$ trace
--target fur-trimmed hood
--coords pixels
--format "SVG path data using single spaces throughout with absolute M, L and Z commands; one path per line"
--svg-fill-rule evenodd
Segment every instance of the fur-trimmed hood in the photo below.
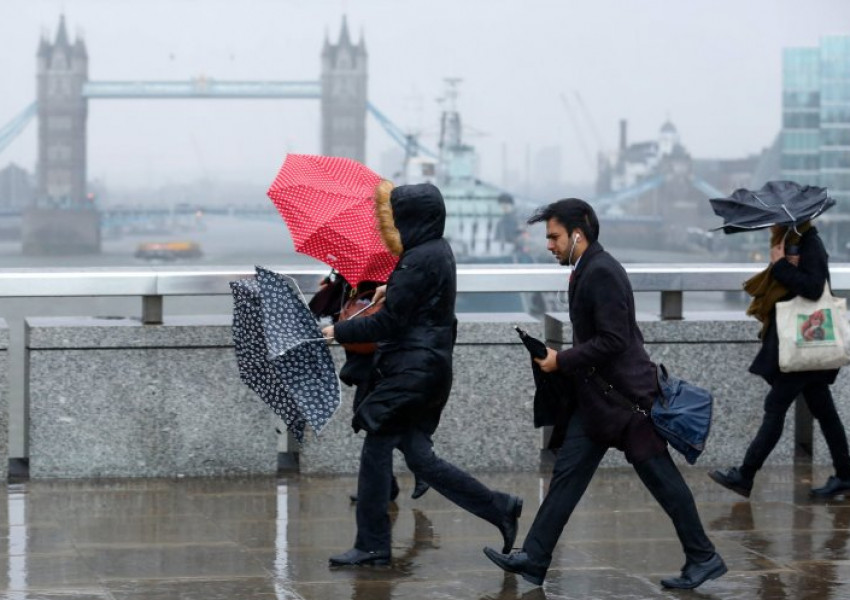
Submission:
M 381 236 L 388 249 L 397 256 L 403 252 L 432 239 L 442 238 L 445 226 L 446 212 L 444 200 L 438 188 L 429 183 L 400 186 L 394 189 L 389 181 L 384 181 L 376 188 L 375 203 Z

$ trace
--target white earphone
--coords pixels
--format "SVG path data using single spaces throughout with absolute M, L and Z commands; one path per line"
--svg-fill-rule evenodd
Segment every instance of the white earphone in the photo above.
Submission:
M 572 258 L 575 248 L 576 243 L 580 238 L 580 234 L 576 233 L 572 239 L 572 243 L 568 260 L 570 266 L 571 272 L 575 268 L 572 264 Z M 561 291 L 555 294 L 557 301 L 566 306 L 569 306 L 568 298 L 567 298 L 565 290 L 563 293 L 563 301 L 561 295 Z

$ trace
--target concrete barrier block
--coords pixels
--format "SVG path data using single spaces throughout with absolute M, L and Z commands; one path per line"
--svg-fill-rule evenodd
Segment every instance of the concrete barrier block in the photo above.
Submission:
M 229 317 L 173 318 L 161 326 L 142 325 L 134 319 L 47 318 L 27 319 L 30 419 L 29 438 L 30 474 L 32 478 L 75 477 L 139 477 L 274 474 L 277 468 L 277 443 L 272 412 L 240 381 L 232 344 Z

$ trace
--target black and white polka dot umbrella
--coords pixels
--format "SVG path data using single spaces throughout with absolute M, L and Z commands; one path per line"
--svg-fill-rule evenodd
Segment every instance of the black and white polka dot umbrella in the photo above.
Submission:
M 241 380 L 259 395 L 284 422 L 288 430 L 302 443 L 306 424 L 318 435 L 340 404 L 341 391 L 330 351 L 315 320 L 294 283 L 286 276 L 258 267 L 256 279 L 237 280 L 230 283 L 234 301 L 233 338 Z

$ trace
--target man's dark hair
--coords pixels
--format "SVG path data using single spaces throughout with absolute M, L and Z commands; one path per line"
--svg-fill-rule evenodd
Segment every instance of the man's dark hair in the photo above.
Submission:
M 569 198 L 556 201 L 537 210 L 527 223 L 532 224 L 540 222 L 546 222 L 550 219 L 554 218 L 571 233 L 577 229 L 581 229 L 589 243 L 598 240 L 599 230 L 599 222 L 594 210 L 586 201 L 575 198 Z

